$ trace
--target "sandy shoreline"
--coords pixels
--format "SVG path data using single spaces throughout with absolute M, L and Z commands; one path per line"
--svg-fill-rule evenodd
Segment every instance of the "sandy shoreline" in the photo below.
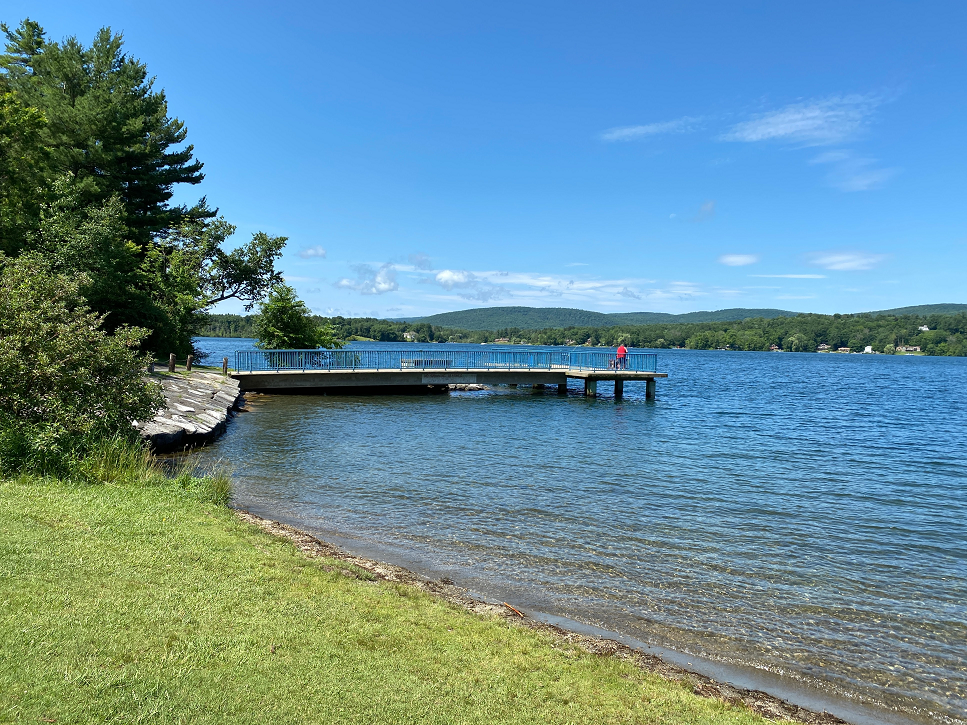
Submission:
M 813 724 L 838 724 L 846 721 L 827 712 L 815 712 L 759 690 L 736 687 L 668 662 L 655 655 L 643 652 L 611 639 L 580 633 L 526 616 L 508 604 L 487 602 L 469 595 L 467 591 L 447 579 L 435 580 L 421 576 L 403 567 L 354 555 L 293 526 L 264 518 L 243 510 L 235 510 L 236 515 L 242 520 L 255 525 L 270 534 L 289 540 L 308 557 L 326 557 L 359 567 L 378 579 L 414 587 L 475 614 L 499 616 L 511 623 L 545 633 L 597 655 L 617 657 L 630 662 L 641 669 L 656 673 L 668 679 L 687 683 L 696 694 L 734 704 L 742 704 L 764 717 Z

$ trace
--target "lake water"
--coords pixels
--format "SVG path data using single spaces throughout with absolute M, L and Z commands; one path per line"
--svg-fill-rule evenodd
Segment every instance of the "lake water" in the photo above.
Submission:
M 235 505 L 309 529 L 352 550 L 412 566 L 502 601 L 592 625 L 717 663 L 774 674 L 850 703 L 862 703 L 923 722 L 967 722 L 967 358 L 659 350 L 658 399 L 646 402 L 643 383 L 627 383 L 620 402 L 602 382 L 597 399 L 585 399 L 576 380 L 568 396 L 525 388 L 452 393 L 447 396 L 250 396 L 248 407 L 219 442 L 198 454 L 203 460 L 223 458 L 235 467 Z M 206 339 L 200 345 L 218 356 L 250 346 L 247 341 Z

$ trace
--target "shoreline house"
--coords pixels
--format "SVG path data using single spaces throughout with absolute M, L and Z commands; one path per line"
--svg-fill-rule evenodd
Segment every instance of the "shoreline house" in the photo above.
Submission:
M 830 344 L 822 343 L 817 348 L 818 351 L 822 352 L 829 351 L 831 348 Z
M 407 331 L 403 333 L 404 340 L 407 342 L 416 342 L 418 339 L 418 333 L 414 331 Z
M 851 348 L 847 347 L 839 347 L 841 348 L 837 348 L 836 352 L 841 353 L 849 353 L 851 352 Z
M 896 347 L 896 352 L 921 352 L 921 347 L 919 346 L 900 345 Z

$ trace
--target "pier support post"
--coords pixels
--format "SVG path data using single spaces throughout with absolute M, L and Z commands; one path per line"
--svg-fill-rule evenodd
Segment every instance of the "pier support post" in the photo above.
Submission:
M 222 363 L 222 372 L 224 376 L 227 376 L 228 372 L 228 357 L 224 357 Z
M 193 358 L 194 359 L 192 355 L 188 355 L 186 365 L 186 369 L 187 371 L 191 371 L 193 362 Z
M 584 383 L 585 391 L 585 395 L 589 397 L 596 396 L 597 390 L 597 381 L 593 380 L 585 379 Z
M 623 397 L 623 385 L 624 381 L 619 379 L 614 381 L 614 394 L 616 399 Z
M 557 391 L 558 395 L 566 395 L 568 390 L 567 383 L 557 384 Z
M 171 353 L 169 356 L 168 369 L 169 372 L 175 372 L 176 358 L 175 354 Z
M 654 378 L 649 378 L 646 382 L 646 400 L 654 400 L 656 392 L 656 382 Z
M 535 390 L 543 390 L 546 386 L 542 383 L 536 383 L 531 387 Z

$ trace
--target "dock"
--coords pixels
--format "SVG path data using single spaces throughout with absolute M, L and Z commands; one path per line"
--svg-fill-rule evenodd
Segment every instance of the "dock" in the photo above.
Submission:
M 668 375 L 657 371 L 657 355 L 653 353 L 631 353 L 619 359 L 614 352 L 561 350 L 557 351 L 449 350 L 408 349 L 382 350 L 276 350 L 236 351 L 231 377 L 237 380 L 242 391 L 273 392 L 350 392 L 367 389 L 371 392 L 414 392 L 438 389 L 455 384 L 557 386 L 559 393 L 566 393 L 568 379 L 583 379 L 585 395 L 596 396 L 598 381 L 613 381 L 616 398 L 623 395 L 625 381 L 645 381 L 647 399 L 655 399 L 656 380 Z

